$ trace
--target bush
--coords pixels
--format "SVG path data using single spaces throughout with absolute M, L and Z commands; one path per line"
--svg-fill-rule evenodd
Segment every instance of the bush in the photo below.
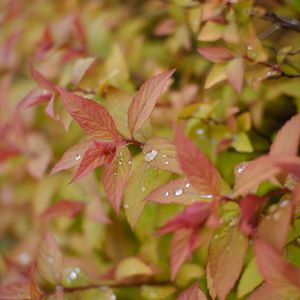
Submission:
M 2 0 L 1 4 L 0 89 L 0 170 L 1 220 L 0 299 L 74 299 L 133 300 L 276 299 L 300 299 L 300 160 L 298 156 L 300 132 L 299 54 L 300 6 L 297 1 L 285 1 L 212 0 L 98 1 Z

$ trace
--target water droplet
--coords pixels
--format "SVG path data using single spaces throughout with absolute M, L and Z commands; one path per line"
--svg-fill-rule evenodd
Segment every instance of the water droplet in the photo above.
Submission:
M 124 204 L 123 208 L 124 206 L 124 209 L 128 209 L 129 207 L 129 205 L 128 204 Z
M 130 159 L 128 162 L 129 165 L 132 165 L 132 161 Z
M 141 188 L 142 192 L 145 192 L 146 188 L 144 186 Z
M 289 205 L 289 200 L 284 200 L 280 202 L 280 207 L 287 207 L 285 206 Z
M 168 193 L 167 191 L 163 193 L 164 198 L 165 197 L 168 197 L 169 195 L 169 191 Z
M 121 165 L 124 163 L 120 160 L 119 162 L 118 160 L 118 164 Z
M 190 183 L 188 181 L 185 185 L 186 188 L 189 188 L 190 187 Z
M 229 224 L 229 226 L 233 226 L 237 225 L 238 221 L 238 219 L 236 218 L 232 220 Z
M 217 233 L 214 237 L 214 239 L 218 239 L 219 235 Z
M 176 189 L 174 193 L 175 193 L 175 196 L 179 196 L 183 194 L 183 192 L 182 188 L 177 188 L 179 189 Z
M 153 150 L 147 152 L 144 157 L 145 161 L 149 162 L 154 160 L 158 154 L 158 151 L 154 149 L 151 149 Z
M 117 299 L 115 294 L 112 294 L 110 297 L 111 300 L 116 300 Z
M 210 194 L 201 194 L 200 197 L 203 198 L 208 199 L 212 199 L 214 196 Z
M 167 155 L 163 154 L 162 157 L 163 158 L 167 158 Z
M 247 162 L 243 162 L 239 164 L 235 167 L 234 172 L 236 173 L 234 174 L 239 174 L 243 173 L 246 168 L 248 164 Z
M 169 163 L 169 161 L 165 161 L 164 164 L 168 165 Z
M 47 259 L 48 264 L 53 264 L 54 262 L 54 257 L 50 256 L 48 256 Z
M 280 218 L 281 213 L 278 211 L 273 214 L 273 219 L 275 220 L 279 220 Z
M 30 263 L 31 258 L 29 254 L 25 252 L 23 252 L 19 254 L 18 258 L 21 264 L 26 265 Z
M 77 273 L 75 271 L 71 271 L 69 275 L 69 277 L 72 281 L 73 280 L 77 278 Z
M 205 130 L 201 128 L 200 128 L 196 130 L 196 134 L 199 135 L 203 135 L 205 132 Z
M 81 155 L 80 154 L 76 154 L 75 159 L 77 161 L 81 159 Z

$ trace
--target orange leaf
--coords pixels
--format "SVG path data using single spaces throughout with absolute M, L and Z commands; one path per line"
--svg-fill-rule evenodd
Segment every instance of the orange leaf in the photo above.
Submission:
M 207 299 L 205 295 L 200 289 L 198 286 L 198 284 L 194 284 L 194 285 L 188 288 L 181 293 L 176 300 L 205 300 Z
M 233 54 L 226 48 L 222 46 L 213 46 L 215 47 L 198 48 L 198 52 L 206 59 L 212 62 L 216 63 L 223 62 L 229 60 L 233 58 Z
M 149 117 L 157 101 L 161 95 L 168 80 L 173 74 L 176 70 L 171 70 L 159 74 L 150 78 L 144 83 L 136 94 L 131 103 L 128 110 L 128 126 L 132 135 L 133 135 L 143 126 L 145 122 Z
M 102 140 L 107 141 L 115 140 L 116 143 L 120 143 L 120 138 L 118 133 L 114 122 L 112 118 L 105 108 L 101 105 L 93 101 L 77 95 L 73 93 L 67 91 L 63 89 L 59 89 L 62 98 L 66 109 L 71 115 L 78 123 L 85 132 L 89 134 L 95 138 Z
M 189 140 L 179 128 L 175 128 L 175 143 L 176 147 L 177 155 L 181 168 L 188 178 L 190 183 L 202 194 L 215 196 L 219 194 L 220 190 L 220 177 L 219 173 L 215 167 L 205 155 L 196 146 L 193 142 Z

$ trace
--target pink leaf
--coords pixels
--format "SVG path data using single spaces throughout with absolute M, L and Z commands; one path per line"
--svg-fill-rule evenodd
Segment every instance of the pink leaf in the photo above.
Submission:
M 292 219 L 292 205 L 290 201 L 286 200 L 282 200 L 276 208 L 265 217 L 263 217 L 259 225 L 258 230 L 258 236 L 266 242 L 267 242 L 272 246 L 277 249 L 282 249 L 287 241 L 288 231 L 289 231 Z M 276 234 L 270 234 L 270 232 L 276 232 Z
M 207 299 L 204 293 L 199 289 L 198 284 L 195 284 L 185 290 L 180 294 L 176 300 L 207 300 Z
M 160 230 L 159 228 L 158 234 L 164 234 L 175 231 L 179 229 L 198 227 L 206 222 L 207 219 L 209 215 L 211 207 L 211 205 L 207 203 L 198 203 L 191 205 L 183 210 L 184 211 L 180 213 L 171 220 L 166 223 Z
M 177 155 L 181 168 L 188 178 L 191 184 L 202 194 L 216 196 L 220 193 L 220 176 L 216 168 L 202 152 L 198 149 L 194 143 L 189 140 L 179 128 L 175 128 L 175 143 L 176 147 Z
M 245 169 L 241 171 L 236 178 L 233 197 L 235 197 L 240 194 L 245 194 L 250 192 L 254 189 L 256 189 L 259 184 L 266 180 L 270 180 L 280 173 L 279 165 L 290 164 L 300 164 L 300 159 L 296 157 L 291 156 L 271 155 L 264 155 L 266 156 L 261 156 L 254 160 L 249 163 Z
M 114 122 L 112 118 L 105 108 L 99 104 L 91 100 L 84 98 L 73 93 L 67 91 L 63 89 L 59 89 L 60 93 L 64 103 L 65 107 L 71 115 L 78 123 L 85 132 L 98 139 L 108 141 L 115 140 L 115 142 L 120 143 L 120 138 L 118 133 Z
M 179 270 L 182 265 L 192 254 L 198 246 L 198 228 L 189 228 L 187 229 L 180 229 L 175 232 L 172 238 L 171 249 L 171 279 L 174 281 Z
M 63 217 L 65 216 L 70 218 L 74 218 L 76 216 L 84 209 L 85 205 L 82 203 L 76 201 L 64 200 L 60 200 L 59 202 L 54 204 L 44 211 L 40 216 L 43 220 L 47 219 L 51 219 L 59 217 Z
M 122 198 L 125 186 L 127 182 L 131 166 L 131 160 L 130 153 L 127 147 L 123 146 L 118 149 L 117 150 L 114 158 L 109 165 L 104 167 L 103 178 L 103 185 L 106 192 L 109 200 L 117 213 L 119 212 Z
M 71 181 L 71 182 L 75 182 L 76 181 L 80 178 L 84 176 L 85 176 L 96 168 L 102 165 L 110 163 L 115 151 L 115 147 L 114 144 L 110 143 L 101 143 L 95 142 L 90 145 L 86 151 L 78 168 L 77 169 L 75 174 Z
M 212 197 L 209 195 L 201 194 L 191 186 L 191 184 L 187 180 L 183 178 L 179 178 L 168 183 L 158 188 L 153 191 L 147 196 L 145 200 L 162 204 L 174 203 L 186 205 L 191 204 L 197 202 L 203 202 L 212 201 Z
M 38 71 L 34 68 L 33 64 L 30 64 L 30 70 L 32 78 L 37 82 L 39 86 L 44 88 L 49 91 L 56 93 L 58 92 L 57 88 L 52 82 L 47 79 Z
M 53 119 L 56 120 L 57 118 L 55 114 L 54 104 L 54 100 L 55 98 L 53 94 L 49 101 L 45 109 L 46 114 Z
M 283 297 L 292 298 L 297 298 L 300 293 L 300 270 L 284 260 L 281 255 L 279 251 L 274 248 L 269 244 L 261 239 L 257 238 L 254 243 L 255 256 L 260 272 L 263 276 L 268 285 Z
M 296 114 L 298 115 L 293 116 L 290 120 L 285 123 L 283 127 L 279 130 L 271 146 L 270 150 L 270 154 L 275 155 L 297 155 L 298 151 L 299 142 L 300 136 L 300 114 Z
M 161 95 L 168 80 L 174 74 L 175 70 L 171 70 L 159 74 L 150 78 L 144 83 L 136 94 L 131 103 L 128 110 L 128 126 L 132 135 L 133 135 L 144 125 L 145 121 L 149 118 L 154 107 L 157 101 Z
M 229 82 L 235 90 L 239 93 L 241 93 L 242 89 L 243 81 L 244 70 L 243 59 L 240 57 L 234 59 L 228 64 L 227 69 L 227 77 Z
M 220 300 L 225 300 L 228 294 L 234 286 L 241 273 L 248 245 L 247 239 L 239 232 L 238 228 L 230 226 L 227 226 L 213 238 L 210 244 L 208 256 L 207 272 L 210 283 L 210 288 L 209 288 L 212 298 L 216 298 L 213 296 L 216 294 Z
M 251 294 L 247 299 L 248 300 L 282 300 L 282 297 L 276 294 L 274 290 L 269 285 L 265 284 L 263 284 L 252 293 Z
M 77 165 L 79 165 L 82 160 L 82 158 L 84 154 L 90 145 L 91 145 L 92 141 L 90 138 L 86 138 L 82 140 L 82 141 L 68 149 L 63 155 L 61 158 L 55 165 L 52 169 L 50 173 L 50 175 L 52 175 L 62 170 L 65 170 Z
M 223 62 L 229 60 L 233 58 L 233 54 L 226 48 L 222 46 L 216 46 L 212 47 L 198 48 L 198 52 L 206 59 L 212 62 L 217 63 Z

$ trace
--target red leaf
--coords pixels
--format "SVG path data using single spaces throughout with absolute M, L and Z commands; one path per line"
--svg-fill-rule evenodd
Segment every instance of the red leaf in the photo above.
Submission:
M 284 260 L 281 255 L 279 251 L 274 248 L 266 242 L 261 239 L 257 238 L 254 242 L 254 247 L 256 260 L 260 271 L 268 285 L 283 297 L 291 298 L 295 298 L 299 297 L 300 291 L 300 270 Z
M 127 147 L 123 146 L 118 149 L 117 150 L 114 158 L 110 164 L 104 167 L 103 178 L 103 185 L 106 192 L 107 196 L 113 207 L 117 213 L 119 212 L 122 198 L 125 186 L 127 182 L 131 166 L 130 153 Z
M 192 254 L 198 246 L 198 228 L 189 228 L 187 229 L 183 229 L 177 230 L 174 234 L 172 238 L 171 249 L 171 279 L 174 281 L 179 270 L 182 265 Z
M 147 196 L 145 200 L 162 204 L 174 203 L 186 205 L 191 204 L 195 202 L 203 202 L 212 201 L 212 197 L 209 195 L 202 195 L 196 190 L 195 190 L 187 180 L 183 178 L 179 178 L 168 183 L 158 188 L 153 191 Z
M 206 59 L 212 62 L 217 63 L 223 62 L 229 60 L 233 58 L 233 54 L 226 48 L 222 46 L 216 46 L 212 47 L 198 48 L 198 52 Z
M 115 140 L 115 142 L 120 143 L 120 138 L 113 120 L 112 118 L 105 108 L 99 104 L 91 100 L 82 97 L 67 91 L 63 89 L 59 89 L 60 93 L 64 103 L 65 107 L 74 119 L 76 120 L 83 130 L 95 138 L 102 140 Z
M 179 128 L 175 128 L 175 143 L 176 147 L 177 155 L 181 168 L 188 178 L 191 184 L 202 194 L 216 196 L 220 193 L 220 176 L 216 168 L 202 152 L 198 149 L 194 143 L 189 140 Z
M 101 143 L 95 142 L 90 145 L 86 151 L 78 168 L 77 169 L 75 174 L 71 181 L 71 182 L 75 182 L 76 181 L 80 178 L 86 175 L 92 171 L 96 168 L 102 165 L 110 163 L 114 154 L 115 150 L 115 148 L 114 144 L 110 143 Z
M 160 234 L 164 234 L 175 231 L 179 229 L 190 228 L 197 227 L 203 224 L 204 224 L 208 217 L 210 212 L 211 205 L 207 203 L 197 203 L 192 205 L 191 205 L 185 209 L 175 217 L 171 220 L 166 223 L 157 233 Z
M 84 209 L 85 205 L 82 203 L 76 201 L 64 200 L 60 200 L 59 202 L 54 204 L 44 211 L 40 216 L 43 220 L 48 219 L 52 219 L 54 218 L 66 216 L 67 217 L 72 218 L 76 216 Z
M 57 87 L 50 81 L 44 77 L 41 73 L 34 68 L 33 64 L 30 64 L 30 72 L 33 79 L 37 82 L 39 86 L 44 88 L 47 90 L 51 91 L 55 93 L 59 92 L 58 91 Z
M 154 107 L 157 101 L 161 95 L 168 80 L 174 74 L 175 70 L 171 70 L 159 74 L 148 79 L 141 87 L 134 97 L 128 110 L 128 126 L 132 135 L 133 135 L 144 125 L 145 121 L 149 118 Z
M 77 144 L 73 146 L 66 151 L 61 158 L 55 165 L 52 169 L 50 173 L 50 175 L 52 175 L 62 170 L 68 169 L 74 166 L 79 165 L 82 160 L 82 158 L 84 154 L 90 145 L 91 145 L 92 141 L 90 138 L 86 138 L 81 141 Z
M 225 300 L 228 294 L 234 286 L 241 273 L 248 246 L 247 239 L 239 232 L 238 228 L 229 226 L 222 229 L 222 231 L 218 233 L 210 243 L 208 256 L 207 273 L 210 293 L 213 299 L 216 294 L 220 300 Z
M 259 207 L 262 204 L 266 201 L 266 198 L 260 197 L 255 195 L 249 194 L 242 199 L 240 203 L 241 215 L 240 227 L 243 232 L 248 235 L 252 235 L 256 226 L 256 214 Z
M 275 155 L 297 155 L 298 151 L 299 142 L 300 136 L 300 114 L 296 114 L 298 115 L 293 116 L 290 120 L 285 123 L 283 127 L 279 130 L 271 146 L 270 150 L 270 154 Z
M 206 296 L 205 295 L 199 288 L 197 283 L 192 286 L 188 288 L 181 293 L 176 300 L 207 300 Z
M 234 59 L 228 64 L 227 69 L 227 77 L 229 82 L 235 90 L 239 93 L 241 93 L 242 89 L 243 81 L 244 70 L 243 59 L 240 57 Z

